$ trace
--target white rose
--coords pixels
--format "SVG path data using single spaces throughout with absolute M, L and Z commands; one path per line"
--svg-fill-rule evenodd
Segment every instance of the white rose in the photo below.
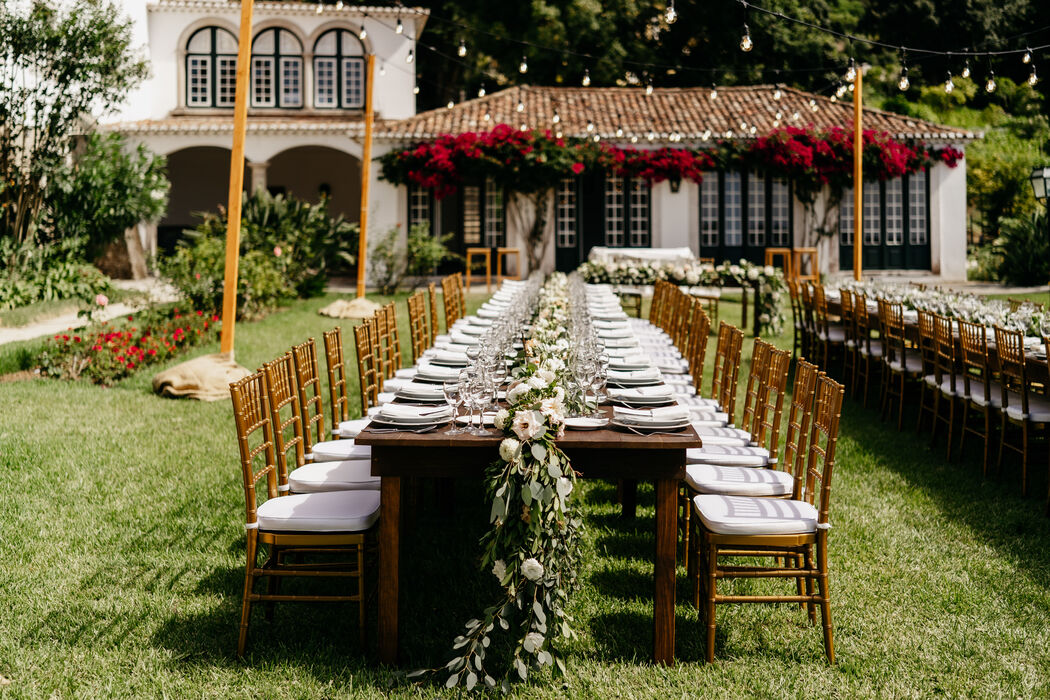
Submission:
M 503 430 L 506 426 L 509 419 L 509 411 L 501 408 L 496 413 L 494 419 L 494 424 L 497 429 Z
M 757 280 L 759 273 L 757 268 L 753 267 L 747 270 L 747 275 L 748 279 L 753 280 Z
M 507 401 L 510 405 L 514 405 L 518 403 L 523 395 L 527 393 L 530 389 L 529 385 L 522 383 L 518 383 L 510 388 L 507 393 Z
M 544 369 L 542 368 L 536 372 L 536 376 L 542 379 L 545 383 L 545 385 L 549 385 L 556 377 L 555 373 L 548 369 Z
M 565 395 L 565 391 L 560 385 L 555 387 L 555 397 L 559 402 L 563 402 Z
M 509 437 L 502 440 L 499 449 L 500 458 L 507 462 L 513 461 L 517 456 L 520 449 L 520 445 L 519 441 Z
M 544 574 L 544 566 L 534 558 L 529 558 L 521 563 L 521 573 L 529 580 L 535 582 L 540 580 Z
M 546 388 L 548 383 L 538 372 L 530 377 L 526 382 L 529 387 L 537 390 Z
M 501 559 L 495 562 L 492 569 L 492 573 L 498 580 L 502 582 L 506 574 L 506 566 L 503 560 Z
M 773 276 L 775 273 L 775 268 L 771 265 L 766 265 L 764 268 L 764 274 L 767 276 Z
M 545 430 L 542 414 L 536 411 L 519 411 L 515 416 L 512 425 L 512 429 L 519 439 L 523 441 L 531 440 Z

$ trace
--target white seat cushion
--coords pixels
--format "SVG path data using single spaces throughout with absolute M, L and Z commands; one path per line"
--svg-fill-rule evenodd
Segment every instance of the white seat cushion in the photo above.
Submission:
M 923 364 L 920 356 L 916 352 L 907 354 L 906 359 L 907 367 L 905 372 L 912 374 L 917 374 L 923 372 Z M 891 371 L 898 372 L 902 372 L 900 357 L 888 364 Z
M 692 396 L 679 396 L 678 399 L 679 403 L 700 409 L 707 409 L 710 411 L 718 410 L 719 406 L 718 402 L 713 399 L 694 395 Z
M 970 386 L 970 394 L 968 398 L 974 403 L 979 406 L 984 406 L 989 405 L 989 400 L 984 395 L 984 387 L 983 383 L 971 381 Z M 1001 386 L 996 382 L 990 382 L 990 406 L 997 408 L 1002 406 L 1001 390 Z M 966 388 L 962 386 L 962 391 Z
M 845 342 L 845 331 L 844 327 L 835 325 L 829 325 L 827 334 L 822 332 L 817 335 L 822 340 L 829 340 L 833 343 L 841 343 Z
M 776 496 L 786 496 L 792 493 L 794 479 L 791 474 L 777 469 L 701 464 L 686 467 L 686 481 L 692 489 L 702 494 L 712 494 L 763 497 Z
M 371 475 L 371 460 L 345 460 L 343 461 L 316 462 L 299 467 L 290 473 L 288 479 L 291 492 L 296 494 L 365 489 L 380 489 L 381 478 Z
M 687 464 L 709 464 L 733 466 L 759 467 L 766 466 L 769 462 L 769 454 L 768 449 L 761 447 L 722 445 L 711 444 L 700 448 L 693 448 L 687 449 Z
M 674 374 L 666 373 L 662 378 L 665 383 L 671 385 L 692 385 L 692 378 L 686 374 Z
M 815 533 L 818 515 L 815 507 L 803 501 L 767 498 L 702 494 L 694 497 L 694 505 L 705 528 L 714 533 L 734 535 L 769 535 Z
M 367 427 L 370 422 L 370 418 L 362 418 L 340 422 L 338 429 L 339 435 L 344 438 L 354 438 L 363 430 Z
M 1020 395 L 1011 392 L 1006 410 L 1007 416 L 1015 420 L 1023 420 L 1035 423 L 1050 423 L 1050 401 L 1034 395 L 1029 394 L 1029 410 L 1027 414 L 1022 413 L 1022 404 Z
M 860 347 L 860 351 L 861 355 L 881 358 L 883 354 L 882 348 L 880 344 L 876 342 L 877 343 L 872 343 L 870 350 L 862 344 Z
M 359 532 L 369 529 L 379 518 L 380 494 L 374 490 L 358 490 L 289 495 L 269 499 L 257 508 L 258 529 L 266 531 Z
M 729 426 L 728 415 L 724 413 L 718 413 L 716 414 L 691 414 L 690 419 L 691 424 L 695 427 L 724 427 Z
M 312 461 L 317 462 L 326 462 L 346 460 L 371 460 L 371 447 L 366 445 L 356 445 L 353 439 L 326 441 L 314 444 L 311 449 Z
M 694 425 L 694 428 L 703 441 L 704 446 L 713 445 L 726 445 L 747 446 L 752 444 L 752 436 L 749 432 L 739 428 L 719 427 L 711 427 L 700 425 Z

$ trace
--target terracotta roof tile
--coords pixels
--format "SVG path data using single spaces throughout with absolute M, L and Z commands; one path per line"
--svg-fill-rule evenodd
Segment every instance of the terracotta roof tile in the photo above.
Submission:
M 751 138 L 785 125 L 824 127 L 852 126 L 853 110 L 851 101 L 834 102 L 826 97 L 782 86 L 782 99 L 773 98 L 774 85 L 719 87 L 716 99 L 710 99 L 711 88 L 657 88 L 648 96 L 644 88 L 595 87 L 583 88 L 517 86 L 446 108 L 427 111 L 403 120 L 378 121 L 375 137 L 390 140 L 423 140 L 443 134 L 486 130 L 499 123 L 560 131 L 567 136 L 585 137 L 596 133 L 604 140 L 647 143 L 651 132 L 653 142 L 668 143 L 676 133 L 684 143 L 714 138 Z M 864 128 L 885 131 L 898 138 L 919 138 L 930 141 L 979 139 L 980 134 L 875 109 L 864 108 Z M 587 132 L 588 122 L 593 122 L 594 132 Z M 556 111 L 561 123 L 552 122 Z M 520 113 L 517 109 L 519 102 L 525 107 Z

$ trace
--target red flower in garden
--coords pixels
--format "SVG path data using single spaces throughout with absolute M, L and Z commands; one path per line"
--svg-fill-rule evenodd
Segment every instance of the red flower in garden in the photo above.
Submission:
M 585 167 L 583 163 L 577 162 L 571 166 L 572 173 L 578 175 L 584 171 Z

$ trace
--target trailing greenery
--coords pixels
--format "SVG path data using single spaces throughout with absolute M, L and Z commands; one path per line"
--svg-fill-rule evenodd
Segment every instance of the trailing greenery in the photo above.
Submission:
M 353 263 L 357 242 L 357 225 L 329 215 L 326 202 L 313 204 L 282 195 L 271 195 L 262 188 L 243 199 L 238 282 L 238 311 L 248 318 L 260 317 L 293 298 L 315 296 L 322 293 L 332 268 Z M 173 254 L 159 260 L 160 274 L 170 281 L 195 308 L 209 310 L 222 308 L 227 222 L 225 211 L 204 214 L 202 222 L 181 241 Z

